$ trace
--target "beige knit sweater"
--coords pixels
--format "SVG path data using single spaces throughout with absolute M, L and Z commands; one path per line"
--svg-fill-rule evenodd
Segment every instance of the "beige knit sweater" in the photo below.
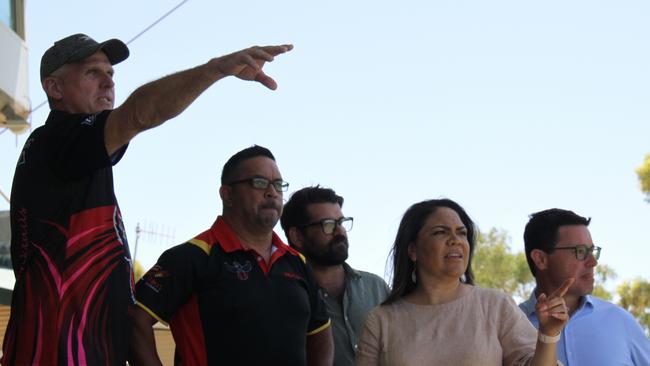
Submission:
M 376 307 L 368 316 L 359 344 L 356 366 L 377 365 L 395 366 L 446 365 L 460 366 L 465 365 L 528 365 L 535 349 L 537 332 L 510 296 L 498 290 L 473 287 L 467 294 L 451 302 L 437 305 L 417 305 L 401 300 L 389 305 Z

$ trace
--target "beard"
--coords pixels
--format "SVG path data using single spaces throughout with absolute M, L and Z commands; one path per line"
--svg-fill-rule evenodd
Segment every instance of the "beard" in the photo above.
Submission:
M 343 264 L 348 257 L 348 250 L 349 244 L 347 238 L 341 234 L 333 238 L 322 248 L 320 248 L 311 241 L 305 243 L 303 247 L 303 253 L 309 260 L 315 264 L 323 266 L 333 266 Z

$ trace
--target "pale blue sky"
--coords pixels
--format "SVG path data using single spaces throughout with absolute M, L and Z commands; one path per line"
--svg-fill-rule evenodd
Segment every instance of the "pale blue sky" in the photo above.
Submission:
M 284 178 L 291 183 L 289 194 L 305 185 L 318 184 L 333 188 L 345 198 L 344 214 L 355 217 L 349 261 L 355 267 L 383 275 L 387 256 L 400 219 L 408 205 L 427 198 L 448 197 L 460 202 L 485 232 L 494 226 L 509 231 L 515 251 L 523 249 L 522 231 L 529 213 L 551 207 L 567 208 L 593 218 L 591 229 L 595 243 L 603 247 L 601 261 L 618 271 L 618 282 L 638 276 L 650 278 L 647 261 L 650 256 L 650 205 L 644 202 L 634 170 L 650 150 L 650 48 L 650 3 L 643 1 L 381 1 L 267 1 L 225 2 L 192 0 L 130 45 L 132 56 L 116 68 L 118 104 L 142 83 L 254 44 L 294 43 L 295 49 L 266 67 L 279 84 L 277 92 L 234 79 L 221 80 L 183 114 L 162 127 L 136 136 L 123 160 L 115 168 L 115 186 L 132 247 L 135 242 L 136 222 L 154 224 L 158 230 L 176 233 L 173 241 L 145 237 L 139 242 L 138 259 L 148 268 L 165 248 L 186 240 L 207 228 L 221 210 L 218 183 L 222 165 L 231 154 L 254 143 L 269 147 L 275 154 Z M 38 82 L 39 57 L 55 40 L 80 31 L 100 40 L 116 37 L 127 41 L 181 1 L 177 0 L 112 1 L 64 0 L 56 2 L 27 1 L 27 36 L 31 98 L 34 106 L 46 98 Z M 18 148 L 11 134 L 0 135 L 3 158 L 0 188 L 9 193 L 16 158 L 27 135 L 18 136 Z M 42 125 L 47 115 L 47 106 L 33 114 L 34 127 Z

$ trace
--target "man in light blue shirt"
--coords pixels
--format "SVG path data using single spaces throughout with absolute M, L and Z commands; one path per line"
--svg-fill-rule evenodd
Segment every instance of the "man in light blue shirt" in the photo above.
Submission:
M 549 293 L 567 278 L 574 277 L 575 281 L 564 296 L 570 315 L 570 320 L 561 333 L 557 347 L 557 358 L 566 366 L 586 365 L 590 366 L 637 365 L 650 365 L 650 341 L 639 324 L 631 314 L 619 306 L 590 295 L 594 284 L 594 270 L 602 248 L 594 245 L 588 227 L 591 220 L 580 216 L 571 211 L 554 208 L 532 214 L 524 232 L 525 252 L 528 263 L 537 285 L 531 297 L 520 306 L 534 326 L 538 327 L 538 321 L 535 315 L 536 293 Z

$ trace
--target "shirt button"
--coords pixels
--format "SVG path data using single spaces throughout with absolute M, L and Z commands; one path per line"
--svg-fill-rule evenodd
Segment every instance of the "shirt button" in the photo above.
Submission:
M 260 257 L 259 255 L 257 258 L 258 261 L 261 261 L 262 259 L 261 255 Z

